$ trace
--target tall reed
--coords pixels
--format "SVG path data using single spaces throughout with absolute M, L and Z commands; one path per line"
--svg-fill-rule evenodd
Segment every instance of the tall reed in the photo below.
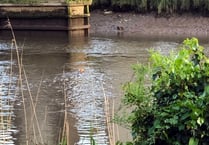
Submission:
M 26 145 L 29 145 L 28 140 L 28 130 L 26 110 L 25 100 L 24 96 L 23 89 L 20 88 L 23 88 L 23 84 L 22 69 L 22 60 L 20 56 L 21 56 L 19 50 L 16 39 L 15 33 L 14 33 L 12 25 L 9 19 L 9 17 L 7 23 L 9 24 L 7 25 L 10 29 L 12 34 L 13 40 L 12 38 L 13 45 L 16 51 L 17 60 L 19 73 L 18 72 L 19 80 L 18 78 L 18 83 L 21 93 L 23 105 L 24 115 L 25 130 L 26 138 Z
M 14 48 L 16 52 L 17 61 L 18 69 L 18 86 L 20 94 L 22 99 L 23 105 L 24 118 L 25 130 L 25 144 L 28 145 L 29 145 L 29 140 L 33 140 L 30 138 L 29 139 L 28 131 L 29 133 L 29 128 L 28 123 L 29 125 L 29 119 L 27 114 L 26 103 L 25 98 L 23 81 L 27 82 L 26 83 L 26 90 L 28 91 L 29 97 L 30 109 L 32 110 L 30 114 L 31 114 L 31 116 L 30 120 L 33 125 L 34 138 L 36 138 L 35 135 L 35 126 L 38 130 L 38 132 L 40 139 L 40 145 L 44 145 L 44 143 L 40 127 L 36 111 L 36 103 L 33 103 L 36 101 L 37 102 L 41 86 L 42 78 L 40 81 L 39 87 L 37 92 L 36 99 L 34 102 L 34 100 L 30 90 L 28 78 L 22 61 L 23 54 L 23 50 L 21 51 L 22 53 L 20 53 L 20 48 L 19 48 L 17 43 L 15 34 L 11 23 L 8 17 L 7 24 L 8 28 L 10 28 L 12 36 L 12 49 Z M 11 51 L 11 61 L 13 57 L 12 53 L 12 50 Z M 36 142 L 37 142 L 37 140 L 33 141 Z

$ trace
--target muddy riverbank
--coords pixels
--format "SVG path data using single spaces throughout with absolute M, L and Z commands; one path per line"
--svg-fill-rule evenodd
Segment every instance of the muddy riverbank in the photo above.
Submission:
M 92 11 L 90 20 L 91 26 L 91 33 L 93 34 L 97 33 L 102 34 L 117 34 L 136 37 L 135 36 L 164 37 L 183 37 L 181 38 L 190 37 L 207 38 L 209 35 L 209 17 L 205 17 L 198 15 L 190 14 L 176 15 L 178 14 L 168 17 L 158 17 L 154 14 L 147 14 L 125 13 L 118 13 L 110 12 L 106 14 L 102 11 Z

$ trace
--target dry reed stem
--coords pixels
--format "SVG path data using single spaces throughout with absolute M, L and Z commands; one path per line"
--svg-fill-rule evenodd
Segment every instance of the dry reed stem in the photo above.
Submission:
M 115 124 L 116 123 L 112 122 L 113 136 L 113 144 L 115 145 L 116 141 L 115 143 Z M 114 111 L 115 107 L 114 104 L 114 100 L 113 98 L 112 107 L 112 113 L 111 120 L 113 120 L 114 116 Z
M 0 135 L 4 136 L 5 134 L 5 129 L 4 126 L 5 128 L 4 124 L 5 126 L 4 119 L 5 121 L 4 117 L 3 112 L 4 114 L 3 109 L 0 110 L 1 118 L 1 123 L 0 121 L 1 124 L 0 125 L 2 129 L 2 134 Z M 0 84 L 0 87 L 2 86 L 3 86 L 3 79 Z M 6 141 L 6 140 L 4 137 L 3 140 L 4 144 Z M 2 91 L 1 88 L 0 89 L 0 93 Z M 3 95 L 0 96 L 1 98 L 2 96 Z M 3 103 L 2 106 L 3 108 Z
M 38 100 L 41 87 L 43 79 L 44 74 L 42 72 L 41 80 L 40 80 L 37 92 L 35 99 L 34 108 L 36 110 L 36 108 Z M 32 111 L 31 115 L 32 113 L 31 122 L 33 125 L 34 139 L 36 139 L 35 134 L 35 132 L 34 121 L 33 123 L 35 115 L 33 109 Z M 40 130 L 39 128 L 39 132 L 40 134 Z M 34 140 L 36 141 L 38 140 Z M 36 112 L 37 111 L 35 111 L 35 112 Z M 42 136 L 42 135 L 41 134 L 41 136 Z M 43 139 L 42 138 L 42 140 L 43 140 Z
M 61 135 L 61 137 L 59 137 L 59 142 L 61 142 L 62 143 L 66 137 L 67 143 L 67 145 L 68 145 L 68 141 L 69 143 L 67 136 L 69 133 L 69 131 L 67 131 L 67 120 L 66 122 L 67 118 L 67 112 L 66 110 L 67 104 L 66 105 L 67 101 L 66 86 L 66 81 L 64 78 L 63 86 L 64 100 L 64 108 L 65 106 L 64 111 L 64 120 L 63 129 Z M 63 76 L 65 73 L 64 68 L 63 70 Z
M 37 116 L 36 111 L 35 105 L 33 99 L 30 89 L 28 80 L 24 67 L 22 67 L 23 72 L 26 82 L 29 95 L 30 99 L 30 102 L 31 104 L 34 117 L 35 117 L 36 123 L 38 130 L 42 145 L 43 144 L 44 144 L 43 138 L 42 135 L 40 128 L 40 127 Z
M 10 28 L 12 35 L 13 38 L 12 41 L 14 44 L 14 45 L 16 52 L 18 67 L 19 73 L 19 77 L 18 81 L 19 87 L 21 90 L 21 95 L 23 103 L 24 114 L 25 124 L 26 141 L 26 145 L 29 145 L 28 140 L 27 124 L 27 119 L 26 108 L 24 96 L 22 86 L 23 88 L 22 75 L 22 63 L 21 61 L 19 52 L 17 43 L 13 28 L 10 22 L 9 17 L 8 20 L 8 27 Z
M 13 68 L 12 64 L 13 58 L 12 47 L 13 49 L 13 43 L 11 43 L 11 45 L 10 52 L 11 50 L 10 59 L 10 66 L 9 79 L 8 94 L 9 97 L 11 94 L 11 88 L 12 80 Z M 6 130 L 7 130 L 11 129 L 11 125 L 12 115 L 11 114 L 12 110 L 9 110 L 10 113 L 9 114 L 11 115 L 7 116 L 6 117 L 7 122 L 6 125 Z M 8 98 L 6 103 L 7 103 L 8 106 L 12 106 L 12 105 L 9 98 Z M 4 128 L 3 130 L 3 136 L 4 134 Z M 4 119 L 2 120 L 3 122 L 4 124 Z M 5 140 L 4 141 L 5 143 Z
M 36 133 L 35 128 L 35 124 L 32 124 L 34 137 L 33 142 L 37 143 L 37 139 L 35 135 Z
M 0 109 L 1 119 L 0 125 L 1 129 L 1 133 L 0 135 L 3 136 L 7 135 L 5 131 L 6 131 L 11 128 L 11 115 L 7 116 L 4 116 L 4 110 L 2 109 Z M 1 92 L 3 92 L 2 88 L 1 87 L 1 86 L 5 86 L 3 85 L 4 83 L 2 78 L 0 85 L 0 100 L 2 103 L 3 101 L 4 100 L 2 94 L 1 96 Z M 10 68 L 9 79 L 10 77 L 9 83 L 8 94 L 10 94 L 11 76 L 11 70 Z M 6 105 L 10 105 L 10 101 L 8 97 L 8 99 L 5 98 L 6 102 Z M 3 138 L 3 143 L 6 143 L 6 138 Z M 0 105 L 3 109 L 4 104 L 0 104 Z M 10 111 L 12 110 L 8 110 L 8 114 Z M 7 69 L 6 71 L 5 73 L 8 74 L 6 73 L 7 71 Z M 9 61 L 12 62 L 12 61 L 13 60 Z
M 93 124 L 91 121 L 90 128 L 90 137 L 93 137 L 94 133 L 98 132 L 97 131 L 94 126 L 91 125 Z M 94 86 L 94 81 L 91 81 L 91 91 L 94 95 L 95 91 L 94 93 L 95 84 Z M 96 109 L 96 102 L 95 97 L 93 97 L 94 101 L 93 99 L 93 104 L 91 108 L 93 110 L 95 106 Z M 92 116 L 94 116 L 93 120 L 95 121 L 95 124 L 97 124 L 96 114 L 92 114 Z M 87 71 L 89 77 L 90 76 L 91 76 L 89 72 L 89 71 Z M 88 66 L 88 70 L 89 70 L 90 70 L 90 66 Z M 90 138 L 90 142 L 91 144 L 91 140 Z
M 11 52 L 10 57 L 10 67 L 9 80 L 8 92 L 8 96 L 12 95 L 11 94 L 11 89 L 12 79 L 13 71 L 13 67 L 12 63 L 13 59 L 12 46 L 10 50 L 11 51 L 10 54 Z M 7 119 L 10 121 L 12 120 L 12 116 L 10 114 Z M 8 99 L 7 105 L 11 105 L 12 107 L 11 101 L 10 103 L 10 99 Z
M 115 139 L 114 128 L 113 130 L 114 126 L 115 125 L 111 125 L 111 119 L 112 121 L 111 115 L 110 111 L 111 112 L 109 100 L 106 95 L 105 90 L 102 82 L 102 87 L 104 99 L 104 107 L 106 120 L 108 135 L 109 140 L 110 144 L 111 145 L 115 145 Z M 113 110 L 111 111 L 114 111 L 114 107 L 112 108 Z
M 23 66 L 22 60 L 23 56 L 22 58 L 23 53 L 22 52 L 20 56 L 19 50 L 16 39 L 14 31 L 9 19 L 8 17 L 8 26 L 10 29 L 12 34 L 13 40 L 12 38 L 13 45 L 11 46 L 14 46 L 16 51 L 18 66 L 19 73 L 19 77 L 18 81 L 19 87 L 21 91 L 21 95 L 23 103 L 24 116 L 25 122 L 25 129 L 26 141 L 26 145 L 29 145 L 28 139 L 29 141 L 28 134 L 28 129 L 27 118 L 26 107 L 24 95 L 23 88 L 23 84 L 22 71 L 23 71 L 25 79 L 26 79 L 27 88 L 29 93 L 30 99 L 30 103 L 32 104 L 32 108 L 33 114 L 31 119 L 32 121 L 35 116 L 37 126 L 41 141 L 42 144 L 44 144 L 42 136 L 36 113 L 36 104 L 34 104 L 34 103 L 31 92 L 29 86 L 28 79 L 27 81 L 27 76 L 25 70 Z M 36 98 L 36 102 L 37 102 L 39 91 L 40 93 L 40 90 L 42 79 L 41 79 L 37 93 Z M 35 129 L 34 130 L 35 132 Z
M 118 124 L 116 124 L 117 136 L 117 141 L 121 140 L 120 139 L 119 133 L 119 129 Z

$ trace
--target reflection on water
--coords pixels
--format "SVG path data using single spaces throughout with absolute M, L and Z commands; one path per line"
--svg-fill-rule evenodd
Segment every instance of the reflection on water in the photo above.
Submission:
M 13 145 L 14 143 L 15 138 L 12 137 L 12 133 L 13 134 L 17 132 L 16 128 L 13 123 L 15 123 L 13 121 L 15 117 L 14 111 L 14 107 L 16 88 L 16 81 L 17 79 L 14 75 L 13 77 L 13 72 L 12 67 L 14 64 L 13 60 L 11 60 L 3 55 L 2 54 L 7 52 L 9 51 L 10 53 L 10 49 L 8 48 L 6 43 L 2 41 L 0 41 L 0 50 L 1 50 L 0 55 L 1 59 L 0 64 L 0 107 L 0 121 L 0 144 L 7 145 Z
M 53 33 L 49 35 L 41 33 L 33 35 L 24 33 L 17 36 L 19 46 L 23 47 L 23 63 L 28 82 L 29 89 L 28 91 L 26 77 L 23 78 L 23 93 L 25 101 L 24 103 L 19 93 L 16 98 L 15 92 L 18 88 L 16 84 L 18 75 L 17 69 L 13 70 L 12 78 L 10 75 L 10 47 L 11 41 L 7 38 L 0 40 L 0 73 L 1 78 L 0 89 L 1 103 L 0 109 L 1 121 L 1 127 L 5 130 L 1 130 L 0 141 L 7 139 L 10 144 L 23 145 L 29 142 L 29 145 L 43 144 L 52 145 L 57 145 L 58 139 L 61 134 L 64 121 L 66 126 L 65 128 L 68 139 L 68 145 L 78 144 L 79 145 L 90 144 L 90 138 L 92 135 L 98 145 L 105 145 L 109 144 L 104 107 L 105 107 L 104 96 L 111 100 L 115 99 L 115 113 L 120 106 L 120 99 L 122 95 L 121 86 L 132 78 L 132 74 L 131 65 L 138 62 L 145 63 L 148 61 L 148 49 L 152 48 L 167 54 L 170 50 L 179 44 L 171 41 L 157 41 L 142 39 L 134 39 L 103 37 L 92 37 L 84 39 L 72 40 L 69 41 L 65 34 Z M 124 141 L 131 138 L 129 131 L 119 126 L 119 140 Z M 23 104 L 25 103 L 26 107 L 27 131 L 25 127 Z M 13 64 L 16 64 L 16 59 L 14 56 Z M 68 111 L 64 116 L 64 110 Z
M 120 96 L 122 96 L 121 91 L 121 85 L 127 81 L 131 78 L 132 72 L 129 65 L 136 63 L 137 61 L 142 62 L 147 62 L 148 54 L 148 49 L 155 46 L 156 44 L 161 45 L 165 45 L 168 49 L 162 49 L 163 52 L 168 52 L 170 48 L 174 47 L 178 44 L 171 42 L 165 43 L 167 42 L 133 41 L 128 41 L 124 39 L 120 39 L 100 38 L 95 37 L 87 40 L 79 41 L 69 44 L 67 51 L 69 54 L 69 63 L 66 64 L 65 77 L 68 81 L 66 82 L 67 88 L 67 94 L 69 105 L 70 106 L 68 110 L 72 116 L 74 116 L 76 120 L 76 124 L 75 124 L 79 136 L 79 140 L 76 144 L 80 145 L 85 144 L 90 144 L 90 137 L 93 133 L 93 137 L 99 145 L 103 145 L 109 144 L 109 141 L 107 133 L 107 127 L 104 108 L 105 108 L 104 95 L 111 99 L 116 99 L 116 108 L 119 108 Z M 130 139 L 130 135 L 128 131 L 121 127 L 119 127 L 119 131 L 120 140 L 125 140 Z M 85 43 L 81 42 L 85 41 Z
M 65 83 L 67 83 L 67 88 L 68 88 L 67 92 L 68 100 L 72 106 L 70 107 L 69 111 L 73 114 L 77 121 L 75 125 L 79 134 L 80 139 L 78 143 L 76 144 L 90 144 L 90 135 L 92 132 L 90 131 L 93 127 L 95 131 L 92 133 L 95 135 L 94 138 L 97 142 L 99 144 L 107 144 L 108 141 L 107 136 L 105 130 L 106 132 L 105 118 L 103 105 L 104 103 L 104 97 L 102 91 L 103 75 L 100 71 L 100 70 L 86 64 L 88 66 L 84 66 L 82 71 L 80 70 L 72 71 L 65 74 L 65 77 L 69 78 L 69 81 Z M 77 62 L 73 62 L 71 63 L 75 63 Z M 82 65 L 86 65 L 84 64 L 82 63 Z M 72 67 L 71 64 L 70 67 Z
M 18 94 L 14 95 L 13 102 L 10 99 L 11 93 L 4 94 L 5 100 L 9 100 L 11 109 L 13 114 L 9 114 L 8 113 L 9 117 L 7 117 L 5 122 L 9 122 L 11 127 L 15 126 L 18 133 L 12 134 L 7 133 L 10 137 L 10 138 L 14 143 L 9 144 L 22 145 L 27 144 L 31 145 L 35 145 L 37 144 L 41 145 L 45 144 L 52 145 L 57 145 L 59 136 L 63 122 L 63 87 L 61 78 L 62 78 L 63 67 L 67 59 L 68 58 L 63 50 L 66 41 L 65 37 L 60 38 L 52 37 L 44 37 L 44 35 L 39 35 L 43 37 L 28 37 L 25 35 L 19 37 L 17 36 L 19 46 L 25 48 L 20 50 L 22 54 L 22 60 L 23 66 L 22 75 L 23 85 L 18 88 L 17 85 L 13 86 L 13 90 L 18 91 Z M 6 68 L 10 62 L 10 58 L 11 38 L 2 40 L 0 44 L 1 52 L 1 62 L 4 68 Z M 2 77 L 1 81 L 5 81 L 2 83 L 6 88 L 11 87 L 9 84 L 9 79 L 6 77 L 10 75 L 10 71 L 4 69 L 0 69 Z M 14 56 L 13 55 L 14 62 L 13 69 L 14 73 L 11 75 L 18 77 L 17 62 L 14 51 L 12 51 Z M 6 144 L 5 139 L 7 139 L 5 135 L 5 130 L 0 137 L 4 139 L 0 144 Z M 9 106 L 1 101 L 1 106 L 6 107 Z M 6 129 L 11 132 L 8 125 Z M 13 83 L 18 81 L 11 80 Z M 6 60 L 9 60 L 7 65 Z M 8 118 L 12 116 L 12 119 Z M 2 117 L 0 121 L 3 121 Z M 13 139 L 18 138 L 15 140 Z
M 67 100 L 69 108 L 68 109 L 68 113 L 76 119 L 76 123 L 74 124 L 79 135 L 79 139 L 76 144 L 82 145 L 83 144 L 90 144 L 90 136 L 91 134 L 99 145 L 108 144 L 108 140 L 106 132 L 104 109 L 103 105 L 104 103 L 104 98 L 102 92 L 101 84 L 103 81 L 103 73 L 99 67 L 97 67 L 95 62 L 89 62 L 87 55 L 84 51 L 90 47 L 91 40 L 85 39 L 83 40 L 77 40 L 69 44 L 69 48 L 67 51 L 69 54 L 69 58 L 68 62 L 65 67 L 66 67 L 64 77 L 67 79 L 66 83 L 67 91 L 66 89 L 67 96 Z
M 38 54 L 40 55 L 35 54 L 31 55 L 23 55 L 23 62 L 29 84 L 30 90 L 29 92 L 25 81 L 24 92 L 23 92 L 25 99 L 26 112 L 27 122 L 27 132 L 29 140 L 29 145 L 38 144 L 44 144 L 55 145 L 58 139 L 60 129 L 62 125 L 63 119 L 63 112 L 62 114 L 63 103 L 62 80 L 61 82 L 62 72 L 62 66 L 66 60 L 66 56 L 61 54 Z M 17 106 L 18 111 L 15 113 L 17 114 L 16 121 L 17 127 L 20 128 L 20 132 L 17 137 L 18 137 L 17 144 L 21 144 L 25 143 L 25 130 L 23 129 L 24 125 L 23 115 L 24 109 L 22 106 L 24 105 L 23 102 L 20 102 L 19 107 Z M 57 59 L 59 60 L 57 63 Z

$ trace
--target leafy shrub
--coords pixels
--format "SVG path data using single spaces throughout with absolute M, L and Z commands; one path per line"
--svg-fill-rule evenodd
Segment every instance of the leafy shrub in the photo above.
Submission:
M 133 144 L 140 145 L 207 145 L 209 142 L 209 59 L 204 54 L 203 50 L 204 48 L 198 44 L 198 40 L 195 38 L 190 39 L 186 39 L 177 54 L 171 52 L 168 56 L 164 56 L 157 52 L 151 51 L 151 64 L 147 66 L 139 64 L 134 65 L 133 69 L 136 77 L 135 81 L 129 82 L 124 86 L 125 94 L 123 101 L 126 106 L 131 108 L 133 113 L 129 114 L 128 120 L 132 128 Z

